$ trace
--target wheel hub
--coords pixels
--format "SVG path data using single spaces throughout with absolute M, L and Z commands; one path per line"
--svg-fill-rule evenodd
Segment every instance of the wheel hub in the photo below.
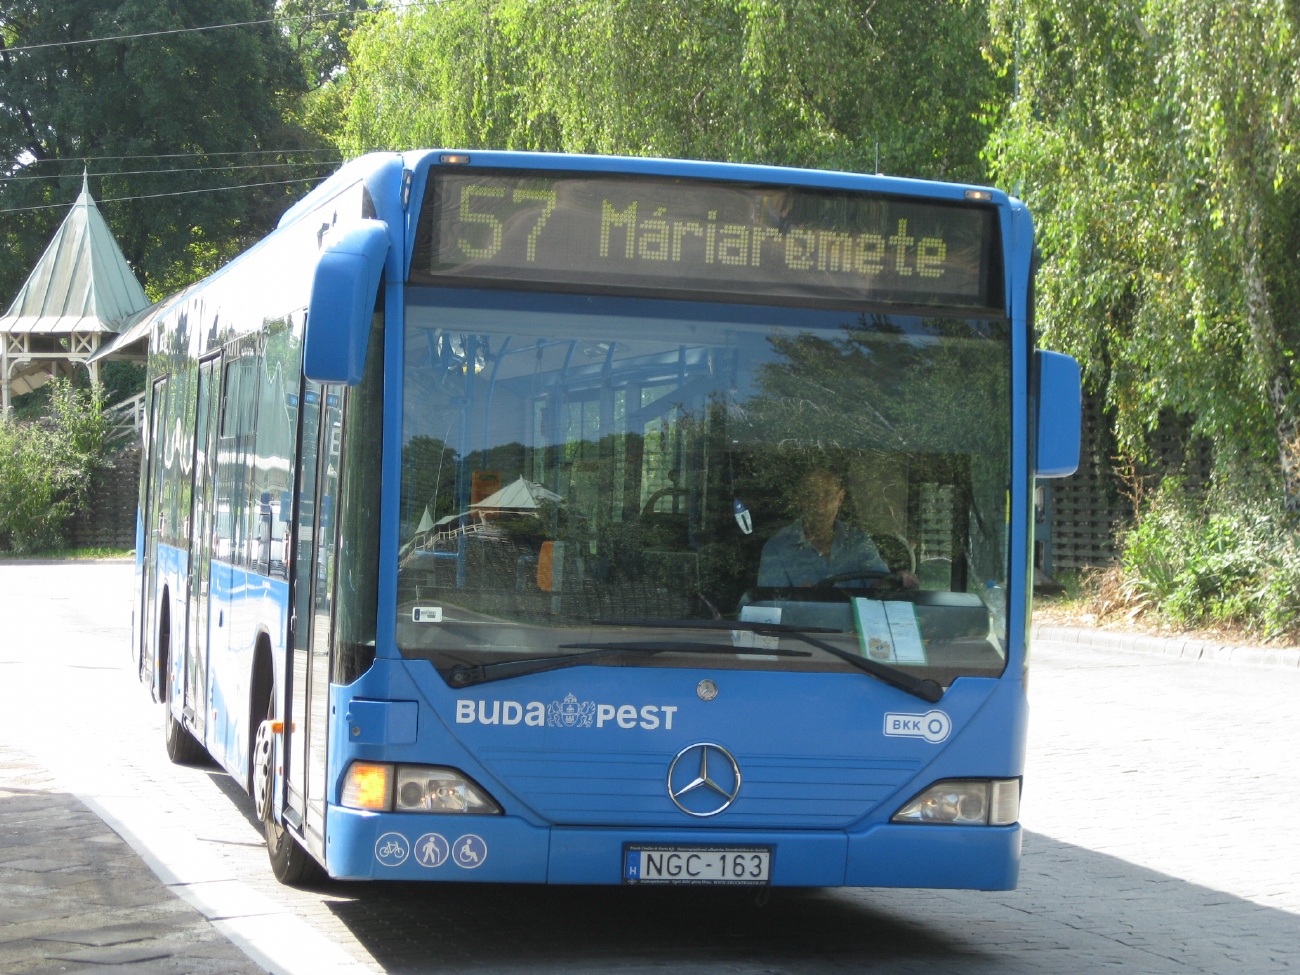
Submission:
M 255 809 L 260 820 L 264 822 L 271 819 L 272 771 L 272 761 L 274 749 L 274 735 L 271 729 L 272 721 L 266 720 L 259 724 L 254 744 L 253 755 L 254 771 L 253 780 Z

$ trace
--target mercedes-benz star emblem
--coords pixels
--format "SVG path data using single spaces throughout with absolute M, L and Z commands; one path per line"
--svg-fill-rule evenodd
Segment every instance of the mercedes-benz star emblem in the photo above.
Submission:
M 676 754 L 670 765 L 667 780 L 667 791 L 672 802 L 683 812 L 690 816 L 702 818 L 717 815 L 729 807 L 737 798 L 741 784 L 741 773 L 735 758 L 722 746 L 709 742 L 691 744 Z

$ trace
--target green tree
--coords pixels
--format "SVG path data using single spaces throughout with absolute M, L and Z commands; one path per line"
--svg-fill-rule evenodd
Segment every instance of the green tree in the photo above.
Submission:
M 65 544 L 64 529 L 67 520 L 86 507 L 105 461 L 109 435 L 109 421 L 104 412 L 102 390 L 97 386 L 87 390 L 75 389 L 68 380 L 62 378 L 52 381 L 47 415 L 39 421 L 22 422 L 0 416 L 0 538 L 14 552 L 25 553 L 60 548 Z
M 1003 86 L 982 61 L 979 43 L 985 33 L 983 5 L 942 0 L 535 0 L 462 0 L 457 3 L 386 11 L 361 26 L 352 40 L 350 69 L 337 83 L 345 95 L 340 142 L 349 151 L 416 145 L 507 148 L 687 157 L 871 171 L 878 153 L 883 170 L 895 174 L 964 180 L 980 179 L 987 117 L 1004 98 Z
M 153 294 L 158 296 L 212 269 L 271 229 L 283 210 L 308 189 L 303 183 L 173 196 L 164 194 L 221 186 L 286 180 L 323 172 L 318 164 L 297 164 L 303 155 L 231 155 L 248 151 L 318 149 L 324 143 L 284 117 L 323 63 L 305 67 L 286 33 L 275 24 L 19 51 L 18 47 L 267 18 L 275 12 L 274 0 L 0 0 L 0 153 L 16 171 L 0 184 L 0 211 L 71 202 L 80 186 L 81 158 L 101 157 L 91 171 L 112 173 L 90 181 L 98 197 L 161 196 L 103 206 L 127 258 Z M 4 213 L 0 229 L 0 296 L 13 294 L 66 211 L 56 208 Z M 183 158 L 102 159 L 147 154 L 198 154 Z
M 1192 417 L 1196 432 L 1213 437 L 1224 476 L 1264 460 L 1273 471 L 1274 490 L 1293 509 L 1300 505 L 1300 454 L 1294 360 L 1300 341 L 1300 271 L 1293 258 L 1300 240 L 1300 187 L 1297 168 L 1297 12 L 1294 6 L 1265 0 L 1153 0 L 1000 0 L 993 6 L 994 58 L 1018 78 L 1018 94 L 990 143 L 989 156 L 998 181 L 1019 191 L 1036 215 L 1044 261 L 1039 280 L 1040 322 L 1047 342 L 1081 357 L 1094 388 L 1104 388 L 1124 453 L 1141 458 L 1148 434 L 1167 410 Z

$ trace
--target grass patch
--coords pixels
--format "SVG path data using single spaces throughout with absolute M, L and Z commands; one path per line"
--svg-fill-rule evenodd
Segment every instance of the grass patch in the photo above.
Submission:
M 112 559 L 134 557 L 135 549 L 93 547 L 67 548 L 18 554 L 11 552 L 0 552 L 0 560 L 23 560 L 55 560 L 66 561 Z

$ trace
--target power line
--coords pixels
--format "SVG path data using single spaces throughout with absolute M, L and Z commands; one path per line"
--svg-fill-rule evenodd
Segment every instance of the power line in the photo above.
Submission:
M 131 40 L 208 31 L 234 27 L 256 26 L 277 23 L 316 19 L 345 14 L 361 15 L 386 11 L 385 6 L 361 9 L 343 8 L 307 14 L 184 28 L 63 41 L 48 42 L 5 48 L 0 48 L 0 54 L 25 52 L 60 47 L 81 46 L 116 41 Z M 403 4 L 401 8 L 436 6 L 446 0 L 413 0 Z
M 343 161 L 338 159 L 316 160 L 287 163 L 266 163 L 242 165 L 208 166 L 161 169 L 115 171 L 88 173 L 84 175 L 100 178 L 133 175 L 142 175 L 220 171 L 231 171 L 253 169 L 289 168 L 304 166 L 314 166 L 335 165 Z M 0 184 L 18 181 L 74 179 L 79 175 L 73 171 L 61 174 L 26 176 L 0 176 Z
M 119 202 L 208 193 L 239 189 L 284 185 L 307 182 L 317 182 L 325 180 L 329 176 L 318 176 L 286 180 L 262 182 L 158 193 L 100 199 L 97 203 Z M 48 204 L 4 209 L 0 209 L 0 214 L 3 214 L 74 206 L 75 202 L 69 203 Z
M 37 165 L 56 163 L 84 164 L 93 161 L 115 161 L 133 159 L 151 159 L 271 155 L 286 155 L 328 153 L 338 152 L 336 148 L 316 148 L 312 149 L 253 150 L 243 150 L 208 152 L 168 153 L 151 154 L 147 153 L 125 155 L 83 156 L 37 159 L 21 164 L 25 167 Z

